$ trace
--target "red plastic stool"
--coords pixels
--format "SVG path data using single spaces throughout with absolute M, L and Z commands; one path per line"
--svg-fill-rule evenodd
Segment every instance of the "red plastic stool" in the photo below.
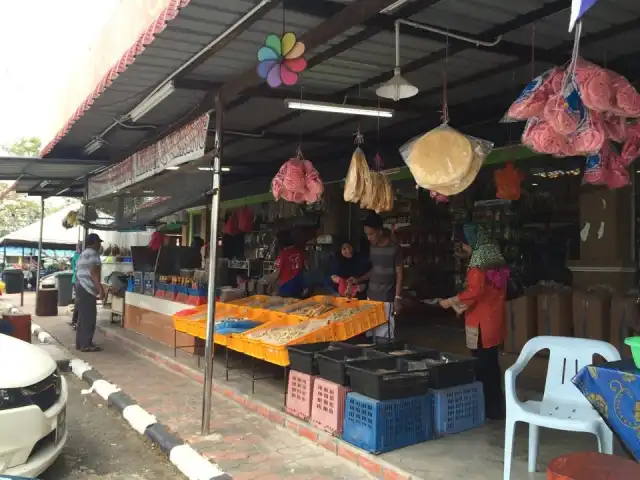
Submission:
M 601 454 L 596 452 L 578 452 L 554 458 L 549 464 L 547 468 L 547 480 L 623 480 L 640 479 L 640 464 L 614 455 Z

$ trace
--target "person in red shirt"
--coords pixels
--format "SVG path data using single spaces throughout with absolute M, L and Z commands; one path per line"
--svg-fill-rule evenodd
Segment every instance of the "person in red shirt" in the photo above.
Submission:
M 502 387 L 503 380 L 499 362 L 499 346 L 504 342 L 505 328 L 505 307 L 507 287 L 510 275 L 510 270 L 497 245 L 491 241 L 488 234 L 482 229 L 478 228 L 467 272 L 465 290 L 454 297 L 440 301 L 442 308 L 452 308 L 458 312 L 464 312 L 466 339 L 467 346 L 477 359 L 476 379 L 482 382 L 485 396 L 485 406 L 487 419 L 504 419 L 505 402 Z
M 278 234 L 277 240 L 280 251 L 275 266 L 275 271 L 278 278 L 279 288 L 278 295 L 284 297 L 300 297 L 304 289 L 304 272 L 306 261 L 306 253 L 302 245 L 293 242 L 292 238 L 290 233 L 285 231 Z

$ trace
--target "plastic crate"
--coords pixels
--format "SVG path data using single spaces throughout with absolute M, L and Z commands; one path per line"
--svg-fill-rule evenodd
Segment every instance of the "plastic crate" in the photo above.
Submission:
M 403 342 L 392 342 L 387 344 L 376 345 L 372 347 L 373 350 L 388 354 L 397 357 L 407 356 L 408 355 L 423 354 L 427 356 L 427 358 L 437 358 L 439 351 L 435 349 L 415 345 L 407 344 Z M 431 357 L 428 355 L 435 355 Z
M 428 370 L 408 371 L 405 363 L 399 358 L 392 357 L 358 361 L 355 361 L 346 365 L 347 373 L 350 379 L 350 384 L 353 391 L 378 400 L 387 400 L 411 397 L 427 394 L 430 387 L 430 374 Z M 438 352 L 433 351 L 432 355 L 437 356 Z
M 285 411 L 290 414 L 301 419 L 307 420 L 311 417 L 312 397 L 314 385 L 316 377 L 298 372 L 291 371 L 289 375 L 287 393 L 285 407 Z
M 319 343 L 305 344 L 289 346 L 287 348 L 289 354 L 290 368 L 303 373 L 314 375 L 318 375 L 319 371 L 317 363 L 316 354 L 329 349 L 342 348 L 356 348 L 355 346 L 344 343 L 334 342 L 323 342 Z
M 346 398 L 350 390 L 349 388 L 333 383 L 321 378 L 315 378 L 312 399 L 311 420 L 312 424 L 318 428 L 334 435 L 338 435 L 342 433 L 344 425 L 344 417 Z
M 370 307 L 356 313 L 345 319 L 332 324 L 334 329 L 336 339 L 342 341 L 356 336 L 380 326 L 388 321 L 384 311 L 384 304 L 381 302 L 367 301 L 352 301 L 343 304 L 341 308 L 349 308 Z
M 399 357 L 402 368 L 411 371 L 427 371 L 429 378 L 429 387 L 432 389 L 443 389 L 471 383 L 476 380 L 475 372 L 477 359 L 475 357 L 471 357 L 441 352 L 435 358 L 431 353 L 423 354 L 408 355 Z M 446 360 L 446 363 L 438 365 L 432 365 L 424 360 Z
M 346 364 L 351 361 L 381 358 L 389 358 L 389 355 L 366 348 L 357 348 L 348 347 L 343 349 L 327 350 L 316 354 L 317 361 L 319 369 L 319 375 L 323 378 L 337 384 L 345 386 L 350 385 L 349 378 L 346 369 Z
M 343 440 L 355 446 L 372 453 L 377 454 L 401 448 L 426 441 L 433 437 L 433 420 L 432 399 L 430 395 L 425 395 L 396 400 L 380 401 L 352 392 L 347 395 L 343 436 Z
M 321 318 L 324 316 L 334 312 L 337 308 L 345 306 L 349 300 L 338 297 L 328 296 L 315 296 L 277 309 L 277 311 L 291 314 L 299 316 L 307 317 L 306 315 L 302 315 L 296 312 L 296 310 L 315 303 L 330 304 L 334 306 L 332 310 L 316 316 L 313 318 Z
M 429 391 L 433 397 L 434 431 L 436 436 L 441 437 L 458 433 L 481 426 L 485 423 L 485 404 L 482 383 L 476 382 L 469 384 L 443 389 Z

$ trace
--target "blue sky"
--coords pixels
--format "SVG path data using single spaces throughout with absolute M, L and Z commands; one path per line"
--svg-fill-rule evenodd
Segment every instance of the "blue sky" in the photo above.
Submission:
M 0 18 L 0 41 L 2 56 L 0 67 L 0 103 L 2 110 L 0 117 L 0 145 L 8 145 L 22 137 L 35 136 L 41 138 L 44 145 L 54 136 L 56 127 L 52 122 L 51 113 L 56 106 L 56 95 L 60 95 L 66 82 L 77 64 L 85 58 L 92 44 L 97 38 L 102 28 L 115 8 L 122 0 L 3 0 Z

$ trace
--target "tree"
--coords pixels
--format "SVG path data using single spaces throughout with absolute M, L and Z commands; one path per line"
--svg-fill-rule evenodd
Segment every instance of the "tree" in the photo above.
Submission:
M 40 207 L 39 203 L 27 197 L 27 195 L 10 192 L 2 201 L 0 205 L 0 236 L 4 236 L 19 229 L 29 225 L 39 220 L 40 216 Z M 9 147 L 5 147 L 8 153 L 18 156 L 38 156 L 41 144 L 40 138 L 32 137 L 25 137 L 20 140 Z M 12 186 L 12 182 L 0 184 L 0 194 Z
M 24 137 L 9 147 L 4 147 L 8 152 L 14 155 L 24 157 L 33 157 L 38 156 L 41 146 L 41 140 L 36 137 Z

